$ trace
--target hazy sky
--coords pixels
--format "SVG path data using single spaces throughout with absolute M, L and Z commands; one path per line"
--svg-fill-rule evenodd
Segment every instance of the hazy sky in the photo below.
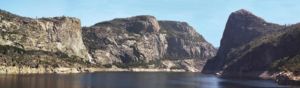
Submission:
M 62 15 L 75 17 L 80 18 L 82 22 L 82 26 L 89 26 L 101 21 L 110 20 L 114 18 L 128 17 L 138 15 L 151 15 L 155 16 L 158 20 L 168 20 L 183 21 L 187 22 L 197 30 L 201 34 L 205 37 L 205 39 L 214 45 L 214 46 L 218 47 L 228 17 L 231 12 L 238 10 L 242 8 L 248 10 L 261 17 L 268 21 L 276 23 L 285 24 L 291 24 L 295 23 L 300 22 L 300 0 L 0 0 L 0 9 L 6 10 L 13 13 L 23 16 L 32 17 L 45 17 L 62 16 Z

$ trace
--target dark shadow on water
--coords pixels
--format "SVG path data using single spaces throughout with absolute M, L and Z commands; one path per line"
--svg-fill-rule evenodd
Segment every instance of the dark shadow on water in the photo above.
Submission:
M 206 75 L 198 73 L 191 73 L 185 72 L 187 73 L 180 72 L 176 73 L 158 72 L 101 72 L 99 73 L 92 73 L 70 74 L 38 74 L 32 75 L 34 74 L 28 75 L 0 75 L 0 88 L 251 88 L 274 87 L 285 87 L 283 86 L 279 86 L 271 80 L 247 79 L 223 79 L 216 77 L 212 75 Z

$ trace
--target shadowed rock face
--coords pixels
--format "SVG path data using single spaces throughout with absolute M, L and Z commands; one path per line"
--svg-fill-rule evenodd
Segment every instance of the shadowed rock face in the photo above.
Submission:
M 274 24 L 267 23 L 261 19 L 244 10 L 240 10 L 231 14 L 225 29 L 221 43 L 221 46 L 218 52 L 216 57 L 208 61 L 204 68 L 203 72 L 208 73 L 216 73 L 224 77 L 248 77 L 273 78 L 280 72 L 289 73 L 288 77 L 292 80 L 297 80 L 297 73 L 299 77 L 300 63 L 300 58 L 299 60 L 300 52 L 299 40 L 300 36 L 300 28 L 299 24 L 292 25 L 288 26 L 281 26 Z M 234 19 L 238 17 L 240 19 Z
M 256 38 L 268 33 L 270 33 L 277 30 L 282 28 L 280 25 L 269 23 L 247 11 L 243 9 L 234 12 L 230 15 L 226 25 L 225 30 L 223 36 L 221 40 L 221 45 L 217 56 L 221 58 L 224 58 L 225 55 L 223 55 L 227 53 L 232 49 L 238 47 L 249 42 L 250 41 L 254 40 Z
M 215 55 L 215 50 L 212 45 L 208 43 L 190 26 L 186 22 L 164 21 L 158 21 L 152 16 L 134 16 L 136 17 L 114 19 L 110 21 L 98 23 L 93 26 L 83 28 L 84 43 L 87 46 L 95 61 L 97 63 L 105 65 L 115 65 L 119 67 L 149 67 L 149 65 L 154 65 L 155 68 L 183 68 L 192 71 L 200 71 L 205 61 Z M 190 60 L 197 60 L 197 65 Z
M 299 42 L 300 34 L 300 28 L 299 23 L 295 25 L 289 26 L 279 31 L 268 34 L 267 34 L 252 41 L 240 47 L 229 53 L 228 52 L 228 57 L 225 59 L 228 59 L 232 61 L 227 61 L 220 71 L 221 75 L 225 77 L 252 77 L 267 78 L 271 78 L 275 79 L 279 72 L 284 72 L 292 73 L 292 75 L 288 75 L 291 80 L 298 80 L 299 75 L 295 74 L 299 74 L 300 64 L 300 58 L 299 60 L 300 52 L 300 46 L 299 48 L 300 40 Z
M 228 61 L 232 61 L 227 59 L 228 57 L 228 53 L 241 46 L 248 43 L 253 40 L 257 38 L 266 34 L 271 33 L 278 30 L 283 28 L 282 26 L 264 21 L 264 20 L 243 9 L 242 9 L 235 12 L 231 13 L 227 22 L 221 41 L 221 43 L 216 56 L 212 59 L 208 61 L 205 67 L 204 72 L 209 73 L 214 73 L 220 70 L 224 65 Z

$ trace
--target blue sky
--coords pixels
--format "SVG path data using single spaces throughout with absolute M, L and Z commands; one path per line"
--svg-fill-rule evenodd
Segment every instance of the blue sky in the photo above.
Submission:
M 138 15 L 151 15 L 155 16 L 158 20 L 168 20 L 183 21 L 187 22 L 196 29 L 199 33 L 203 35 L 207 41 L 218 47 L 228 17 L 231 12 L 241 9 L 246 9 L 270 22 L 282 24 L 292 24 L 300 22 L 300 0 L 0 0 L 0 9 L 6 10 L 13 13 L 23 16 L 32 17 L 45 17 L 62 16 L 62 15 L 80 18 L 82 22 L 82 26 L 89 26 L 102 21 L 110 20 L 114 18 L 128 17 Z

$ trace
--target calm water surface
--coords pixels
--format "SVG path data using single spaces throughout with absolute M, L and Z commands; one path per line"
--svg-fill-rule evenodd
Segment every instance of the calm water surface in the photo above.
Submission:
M 148 73 L 144 72 L 101 72 L 99 73 L 93 73 L 71 74 L 46 74 L 24 75 L 0 75 L 0 88 L 251 88 L 274 87 L 283 87 L 285 86 L 280 86 L 270 80 L 257 80 L 235 79 L 223 79 L 216 77 L 212 75 L 206 75 L 198 73 L 178 73 L 156 72 L 152 72 Z

